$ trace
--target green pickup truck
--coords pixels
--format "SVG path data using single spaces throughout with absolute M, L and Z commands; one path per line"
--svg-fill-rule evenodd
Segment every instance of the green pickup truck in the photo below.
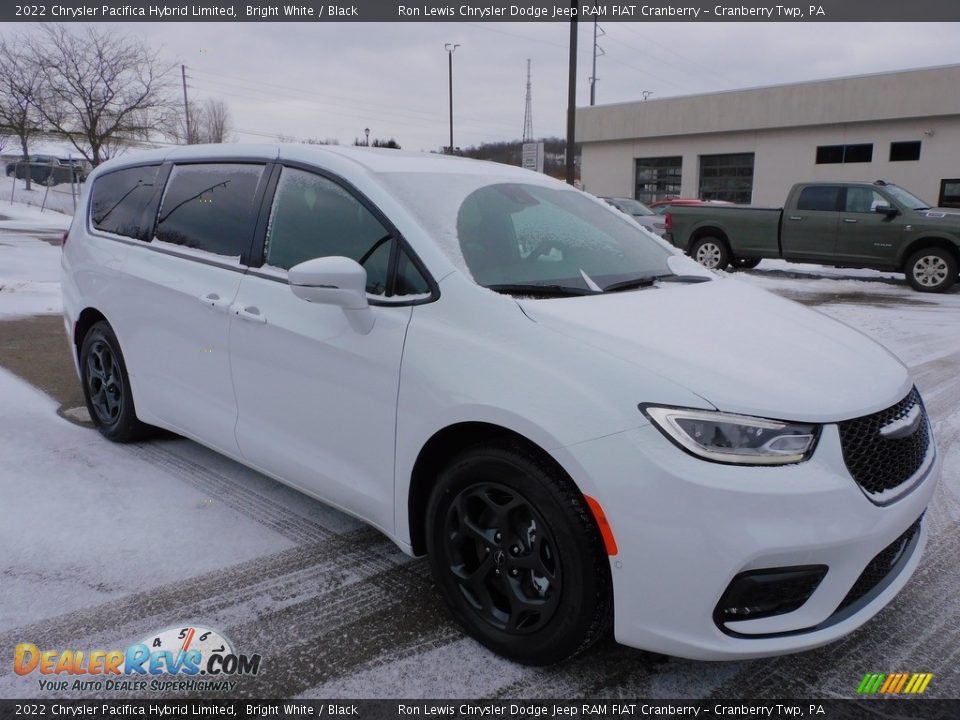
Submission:
M 754 267 L 764 258 L 782 258 L 788 261 L 903 272 L 913 289 L 926 292 L 944 292 L 956 282 L 960 260 L 960 210 L 935 209 L 900 187 L 882 181 L 868 182 L 800 183 L 793 187 L 783 208 L 734 205 L 694 205 L 673 207 L 666 217 L 666 231 L 664 238 L 710 269 Z

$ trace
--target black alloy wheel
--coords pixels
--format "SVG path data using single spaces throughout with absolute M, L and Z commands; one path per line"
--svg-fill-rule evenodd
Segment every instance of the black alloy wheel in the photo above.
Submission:
M 505 442 L 474 446 L 454 458 L 438 477 L 427 507 L 427 551 L 433 576 L 453 616 L 472 637 L 499 654 L 527 665 L 545 665 L 565 660 L 585 650 L 606 633 L 612 619 L 612 589 L 610 565 L 598 528 L 583 496 L 565 473 L 544 455 L 531 448 Z
M 481 618 L 497 629 L 512 633 L 522 634 L 536 631 L 548 623 L 556 611 L 562 588 L 562 572 L 557 555 L 556 544 L 540 513 L 520 494 L 498 483 L 478 483 L 460 492 L 449 506 L 445 521 L 446 546 L 445 553 L 449 570 L 463 596 Z
M 114 425 L 120 417 L 124 398 L 123 377 L 111 348 L 102 338 L 98 338 L 88 345 L 85 365 L 87 386 L 90 394 L 90 402 L 98 423 L 102 425 Z
M 137 419 L 128 375 L 119 343 L 110 325 L 104 321 L 92 326 L 83 338 L 79 356 L 82 385 L 90 417 L 101 433 L 110 440 L 117 442 L 126 442 L 138 439 L 144 435 L 147 427 Z

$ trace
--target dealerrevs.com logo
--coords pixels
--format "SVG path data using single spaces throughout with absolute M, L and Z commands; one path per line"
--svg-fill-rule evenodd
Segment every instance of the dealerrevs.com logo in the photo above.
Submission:
M 162 692 L 191 691 L 232 691 L 238 683 L 235 677 L 256 675 L 260 671 L 261 655 L 236 654 L 231 643 L 218 631 L 202 627 L 185 625 L 168 629 L 149 636 L 123 650 L 71 650 L 41 649 L 33 643 L 20 643 L 14 649 L 14 672 L 21 676 L 39 675 L 38 682 L 40 691 L 59 692 L 67 691 Z

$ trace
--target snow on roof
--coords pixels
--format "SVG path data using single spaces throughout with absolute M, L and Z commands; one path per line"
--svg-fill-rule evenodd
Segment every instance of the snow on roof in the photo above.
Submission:
M 461 157 L 452 157 L 440 154 L 367 147 L 299 144 L 216 144 L 181 146 L 148 151 L 130 152 L 103 165 L 113 169 L 144 162 L 178 161 L 217 158 L 232 159 L 237 158 L 270 160 L 275 159 L 302 161 L 333 169 L 348 164 L 359 166 L 373 173 L 455 173 L 531 179 L 530 172 L 513 166 Z

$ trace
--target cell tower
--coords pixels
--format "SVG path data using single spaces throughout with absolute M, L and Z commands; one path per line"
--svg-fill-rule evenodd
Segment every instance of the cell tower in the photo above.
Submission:
M 523 135 L 523 142 L 529 142 L 533 141 L 532 115 L 532 94 L 531 71 L 531 60 L 527 58 L 527 71 L 526 98 L 524 122 Z

